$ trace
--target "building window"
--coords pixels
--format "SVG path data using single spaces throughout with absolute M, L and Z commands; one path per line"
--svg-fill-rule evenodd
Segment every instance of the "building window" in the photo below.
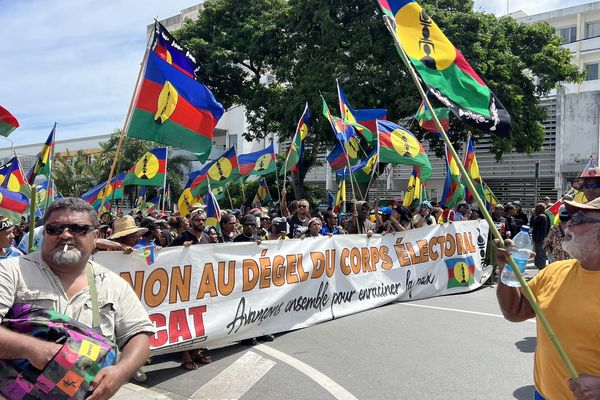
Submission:
M 232 146 L 236 146 L 237 149 L 238 145 L 237 141 L 238 135 L 236 134 L 229 134 L 228 137 L 229 144 L 228 148 L 231 148 Z
M 557 31 L 557 35 L 561 37 L 563 43 L 566 44 L 571 43 L 576 41 L 576 26 L 570 26 L 572 27 L 567 27 L 558 29 Z
M 589 38 L 593 37 L 600 36 L 600 21 L 598 22 L 586 23 L 585 36 L 585 38 Z
M 598 68 L 599 64 L 598 63 L 595 63 L 591 64 L 585 64 L 584 67 L 586 69 L 587 73 L 585 80 L 588 81 L 594 80 L 598 80 Z

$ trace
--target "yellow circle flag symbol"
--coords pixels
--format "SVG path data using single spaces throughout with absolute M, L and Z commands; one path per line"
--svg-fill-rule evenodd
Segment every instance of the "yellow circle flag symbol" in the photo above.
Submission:
M 105 198 L 112 193 L 112 185 L 108 184 L 106 184 L 100 191 L 97 198 L 101 199 L 104 198 Z
M 228 158 L 220 158 L 209 168 L 208 173 L 211 180 L 218 181 L 222 181 L 227 179 L 230 175 L 232 171 L 232 165 Z
M 176 108 L 178 100 L 178 93 L 174 86 L 168 81 L 166 81 L 159 95 L 158 99 L 157 110 L 154 119 L 157 123 L 162 124 L 168 120 L 174 112 Z
M 420 152 L 421 147 L 419 142 L 413 135 L 406 131 L 402 129 L 395 129 L 390 135 L 391 141 L 394 148 L 397 153 L 404 157 L 409 157 L 413 158 L 417 156 Z
M 272 159 L 272 154 L 268 153 L 263 155 L 257 160 L 257 161 L 254 168 L 255 171 L 261 171 L 266 170 L 269 166 Z
M 307 124 L 303 122 L 301 127 L 300 130 L 300 137 L 303 141 L 305 139 L 308 134 L 308 126 Z
M 359 146 L 356 139 L 353 137 L 345 143 L 344 147 L 347 155 L 349 159 L 354 159 L 359 156 L 358 155 L 359 150 Z
M 9 179 L 7 187 L 10 191 L 15 192 L 20 192 L 20 186 L 19 182 L 17 178 L 11 174 L 9 177 Z M 0 184 L 1 186 L 6 178 L 6 176 L 2 175 L 0 175 Z
M 153 154 L 148 152 L 135 164 L 134 172 L 137 178 L 142 179 L 151 179 L 157 175 L 160 166 L 158 158 Z
M 405 51 L 411 58 L 420 60 L 429 68 L 438 70 L 442 70 L 446 69 L 453 64 L 456 57 L 456 49 L 439 28 L 421 7 L 418 3 L 412 2 L 403 6 L 396 16 L 396 30 Z
M 462 262 L 457 262 L 454 267 L 454 278 L 460 283 L 466 285 L 468 285 L 470 278 L 470 271 L 467 264 L 466 263 L 461 261 Z

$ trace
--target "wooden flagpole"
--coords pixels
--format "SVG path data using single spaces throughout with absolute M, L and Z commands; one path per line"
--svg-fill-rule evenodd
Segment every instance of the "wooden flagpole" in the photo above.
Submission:
M 167 183 L 168 163 L 168 146 L 165 146 L 166 155 L 165 162 L 165 173 L 163 185 L 163 194 L 161 211 L 164 213 L 165 211 L 166 191 L 167 189 Z
M 512 268 L 517 278 L 521 285 L 522 292 L 528 300 L 560 356 L 568 371 L 570 376 L 575 380 L 579 376 L 551 327 L 527 283 L 516 264 L 511 254 L 507 250 L 507 262 Z M 493 235 L 498 241 L 501 248 L 505 249 L 504 240 L 502 237 L 485 206 L 484 202 L 476 191 L 474 184 L 463 165 L 457 162 L 457 164 L 464 181 L 476 200 L 480 210 L 486 220 Z M 399 54 L 406 66 L 424 102 L 430 110 L 433 110 L 432 106 L 421 85 L 414 69 L 395 33 L 395 29 L 389 17 L 384 17 L 384 21 L 394 40 Z M 458 155 L 438 118 L 435 112 L 431 112 L 434 121 L 438 129 L 443 140 L 452 154 L 456 161 L 459 159 Z

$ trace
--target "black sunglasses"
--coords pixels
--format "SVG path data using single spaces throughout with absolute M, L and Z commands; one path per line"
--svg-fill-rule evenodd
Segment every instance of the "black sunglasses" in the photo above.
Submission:
M 576 225 L 584 223 L 600 223 L 600 219 L 596 219 L 588 216 L 579 212 L 578 212 L 571 215 L 571 224 Z
M 46 225 L 44 228 L 46 233 L 53 236 L 59 235 L 63 233 L 67 229 L 72 234 L 76 236 L 81 236 L 85 235 L 92 230 L 94 230 L 94 227 L 90 225 L 66 224 L 62 224 L 60 225 Z

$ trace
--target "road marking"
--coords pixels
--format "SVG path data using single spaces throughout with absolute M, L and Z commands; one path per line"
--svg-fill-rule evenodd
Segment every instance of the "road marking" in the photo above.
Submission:
M 159 393 L 147 388 L 134 384 L 130 383 L 126 383 L 118 391 L 113 398 L 117 400 L 145 399 L 166 400 L 170 400 L 171 398 L 163 394 Z
M 270 370 L 276 363 L 257 354 L 249 350 L 242 356 L 194 393 L 189 399 L 231 400 L 236 400 L 240 398 Z
M 469 314 L 488 316 L 493 317 L 505 319 L 503 315 L 487 313 L 472 311 L 456 309 L 441 307 L 432 306 L 417 304 L 399 302 L 395 304 L 408 306 L 433 309 L 446 311 L 450 311 Z M 531 322 L 535 323 L 537 321 L 534 319 L 528 319 L 527 322 Z
M 285 363 L 303 373 L 330 393 L 335 398 L 341 400 L 358 400 L 354 395 L 349 392 L 330 378 L 312 367 L 297 359 L 287 354 L 266 345 L 262 344 L 253 347 L 258 350 L 276 359 Z

